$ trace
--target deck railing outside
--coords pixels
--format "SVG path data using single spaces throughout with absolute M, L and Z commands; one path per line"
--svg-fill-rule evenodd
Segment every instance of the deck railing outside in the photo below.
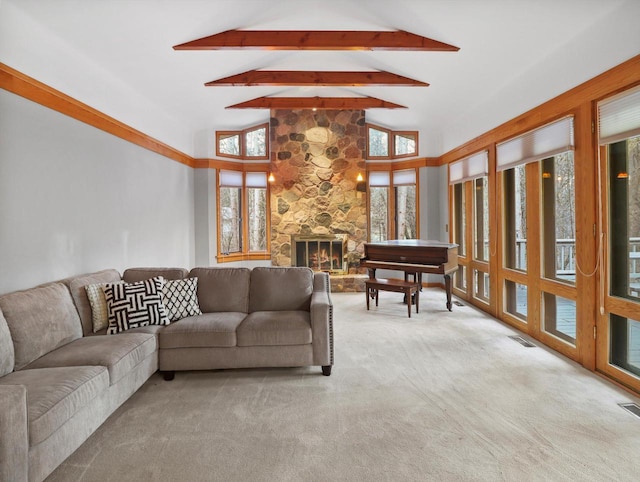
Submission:
M 576 270 L 575 263 L 575 239 L 556 239 L 556 274 L 560 277 L 575 277 Z M 629 250 L 629 275 L 631 283 L 640 283 L 640 237 L 631 237 L 629 240 L 630 245 Z M 527 240 L 519 237 L 516 241 L 516 266 L 526 266 L 527 250 Z

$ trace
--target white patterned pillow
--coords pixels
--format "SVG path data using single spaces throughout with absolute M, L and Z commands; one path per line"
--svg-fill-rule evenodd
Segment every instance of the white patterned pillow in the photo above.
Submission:
M 161 277 L 156 277 L 147 280 L 134 283 L 107 284 L 104 288 L 105 297 L 107 305 L 109 324 L 106 334 L 114 334 L 134 328 L 150 325 L 165 325 L 169 324 L 162 299 L 162 291 L 165 279 Z
M 104 292 L 104 287 L 109 283 L 97 283 L 84 286 L 91 307 L 92 315 L 93 332 L 95 333 L 100 331 L 103 329 L 108 327 L 109 323 L 107 305 Z
M 163 288 L 163 301 L 167 315 L 170 321 L 176 321 L 186 317 L 203 314 L 199 306 L 197 295 L 197 278 L 186 278 L 188 279 L 171 280 L 167 280 Z

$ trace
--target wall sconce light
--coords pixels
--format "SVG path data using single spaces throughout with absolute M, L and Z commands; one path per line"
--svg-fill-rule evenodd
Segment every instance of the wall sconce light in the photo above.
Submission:
M 273 183 L 275 180 L 275 178 L 272 172 L 270 172 L 268 177 L 268 181 L 269 183 Z
M 358 173 L 356 180 L 356 191 L 359 192 L 366 192 L 366 183 L 361 173 Z
M 547 179 L 551 178 L 551 173 L 547 172 L 543 172 L 542 174 L 542 178 Z
M 617 179 L 627 179 L 629 178 L 629 174 L 626 172 L 621 172 L 617 174 Z

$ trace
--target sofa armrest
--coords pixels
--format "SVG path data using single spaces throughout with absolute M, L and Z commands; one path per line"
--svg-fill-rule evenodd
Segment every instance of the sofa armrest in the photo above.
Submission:
M 28 452 L 29 448 L 27 418 L 26 387 L 19 385 L 0 385 L 0 480 L 15 481 L 28 481 Z
M 333 306 L 330 297 L 330 291 L 328 277 L 328 273 L 316 273 L 314 278 L 314 291 L 311 298 L 310 313 L 312 332 L 313 353 L 314 365 L 325 366 L 333 365 L 334 361 L 333 344 Z

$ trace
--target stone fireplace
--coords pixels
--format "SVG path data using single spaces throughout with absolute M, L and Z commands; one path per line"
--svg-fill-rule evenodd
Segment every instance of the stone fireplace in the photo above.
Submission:
M 271 259 L 274 266 L 295 266 L 304 263 L 314 269 L 346 274 L 361 274 L 363 270 L 359 266 L 367 236 L 366 194 L 356 190 L 357 176 L 365 173 L 364 151 L 366 140 L 365 114 L 363 110 L 272 110 L 270 123 L 271 169 L 275 179 L 271 184 Z
M 293 266 L 302 266 L 309 267 L 317 271 L 325 271 L 336 274 L 344 274 L 348 272 L 348 264 L 345 251 L 347 235 L 341 234 L 321 236 L 313 235 L 309 236 L 303 235 L 293 235 L 291 240 L 292 254 L 291 258 Z

